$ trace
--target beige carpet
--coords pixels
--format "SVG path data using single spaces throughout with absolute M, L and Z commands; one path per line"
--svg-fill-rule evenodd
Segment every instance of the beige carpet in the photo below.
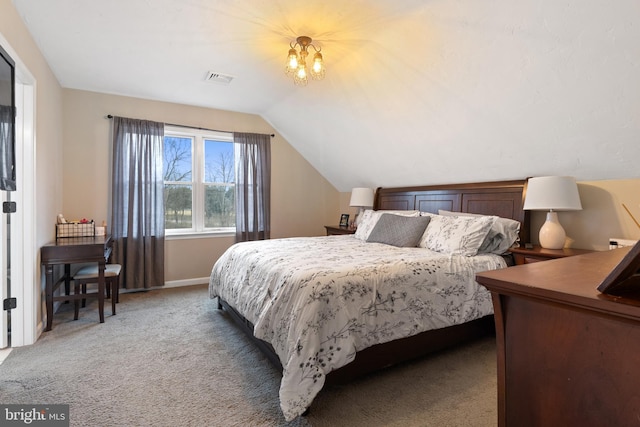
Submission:
M 55 315 L 53 330 L 42 335 L 35 345 L 15 349 L 0 367 L 0 403 L 70 404 L 71 426 L 450 426 L 496 426 L 497 418 L 495 342 L 489 338 L 366 377 L 347 385 L 325 388 L 315 400 L 310 414 L 288 423 L 284 421 L 278 403 L 279 374 L 256 348 L 235 326 L 225 312 L 216 309 L 215 301 L 208 299 L 206 286 L 187 287 L 121 295 L 118 314 L 113 318 L 107 304 L 104 324 L 99 324 L 95 303 L 81 311 L 79 320 L 73 321 L 72 307 L 66 306 Z

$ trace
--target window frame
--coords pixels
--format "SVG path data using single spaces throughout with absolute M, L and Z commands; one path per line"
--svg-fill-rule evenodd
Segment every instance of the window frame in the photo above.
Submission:
M 192 191 L 192 228 L 165 228 L 165 236 L 177 238 L 220 236 L 226 236 L 235 235 L 235 227 L 205 227 L 205 188 L 212 183 L 205 183 L 205 140 L 212 140 L 233 144 L 233 133 L 169 125 L 165 125 L 164 136 L 192 139 L 191 154 L 192 166 L 191 181 L 162 181 L 166 184 L 191 185 Z M 236 156 L 236 148 L 234 144 L 234 161 Z

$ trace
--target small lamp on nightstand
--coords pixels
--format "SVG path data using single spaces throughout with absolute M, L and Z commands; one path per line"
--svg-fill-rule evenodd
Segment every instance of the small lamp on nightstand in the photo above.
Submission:
M 351 193 L 350 206 L 353 207 L 358 207 L 359 211 L 357 215 L 355 221 L 357 227 L 358 226 L 365 208 L 373 207 L 374 195 L 373 189 L 369 188 L 353 188 Z
M 523 210 L 542 210 L 549 211 L 546 217 L 546 221 L 540 230 L 539 235 L 540 244 L 543 248 L 550 249 L 563 249 L 565 242 L 566 234 L 563 228 L 558 221 L 557 211 L 569 211 L 582 209 L 581 203 L 575 178 L 567 176 L 548 176 L 544 177 L 535 177 L 528 180 L 525 200 Z

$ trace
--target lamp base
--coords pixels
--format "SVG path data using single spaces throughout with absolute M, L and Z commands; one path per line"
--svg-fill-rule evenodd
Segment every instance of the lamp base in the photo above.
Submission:
M 562 249 L 565 245 L 566 235 L 565 231 L 559 222 L 557 212 L 551 211 L 547 213 L 546 220 L 539 233 L 539 240 L 541 247 L 548 249 Z
M 360 223 L 365 209 L 364 207 L 359 207 L 358 213 L 356 214 L 355 223 L 356 229 L 358 225 L 359 226 Z

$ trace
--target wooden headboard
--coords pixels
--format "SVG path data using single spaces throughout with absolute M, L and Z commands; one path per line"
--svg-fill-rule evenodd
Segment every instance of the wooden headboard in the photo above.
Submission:
M 417 210 L 437 214 L 441 210 L 499 216 L 505 218 L 510 218 L 520 222 L 520 243 L 530 242 L 530 217 L 529 212 L 523 210 L 524 197 L 526 192 L 526 180 L 516 180 L 514 181 L 506 181 L 409 187 L 385 188 L 380 187 L 376 190 L 374 202 L 374 209 L 411 210 Z

